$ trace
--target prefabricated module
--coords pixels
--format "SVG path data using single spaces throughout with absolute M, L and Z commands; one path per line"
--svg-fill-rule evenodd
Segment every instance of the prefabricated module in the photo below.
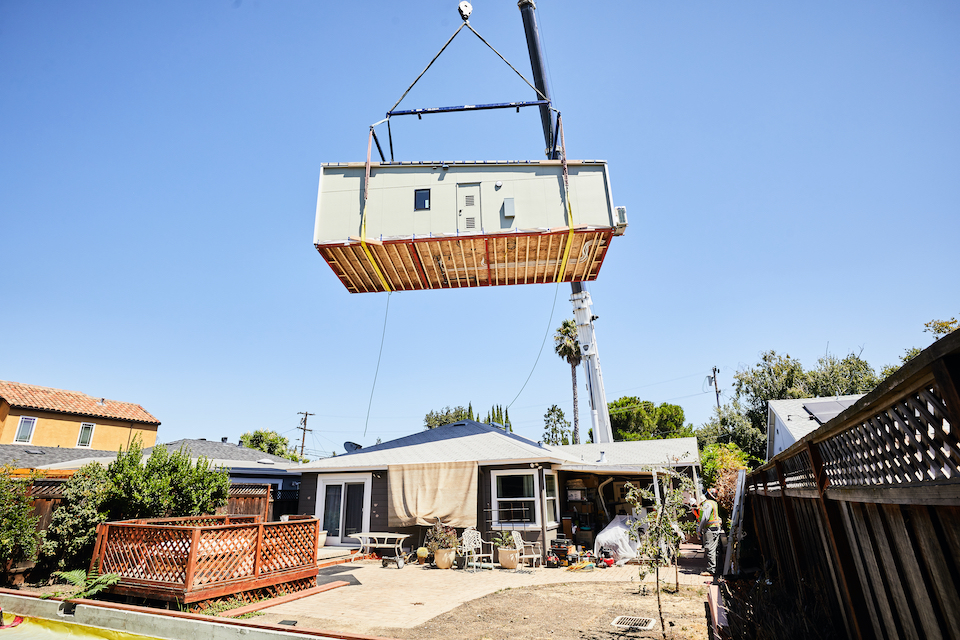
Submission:
M 366 201 L 365 240 L 370 256 L 361 244 L 365 163 L 326 164 L 322 166 L 313 244 L 350 292 L 394 291 L 595 280 L 599 272 L 613 235 L 622 234 L 626 226 L 625 215 L 614 208 L 606 162 L 567 160 L 570 205 L 575 224 L 569 225 L 561 160 L 540 161 L 371 163 Z

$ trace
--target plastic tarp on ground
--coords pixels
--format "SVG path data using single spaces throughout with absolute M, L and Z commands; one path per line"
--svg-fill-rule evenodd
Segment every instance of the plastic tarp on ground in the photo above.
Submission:
M 617 565 L 621 565 L 637 557 L 637 541 L 630 539 L 629 531 L 631 527 L 626 523 L 630 520 L 643 520 L 643 517 L 618 515 L 596 536 L 594 548 L 594 556 L 599 556 L 602 547 L 610 550 Z

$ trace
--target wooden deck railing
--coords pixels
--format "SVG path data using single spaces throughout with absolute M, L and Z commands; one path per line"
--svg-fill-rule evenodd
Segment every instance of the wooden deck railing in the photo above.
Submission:
M 315 577 L 317 573 L 316 556 L 320 521 L 313 519 L 263 524 L 256 516 L 200 516 L 191 518 L 175 518 L 111 522 L 100 525 L 92 563 L 99 562 L 100 572 L 120 574 L 121 580 L 112 590 L 117 593 L 188 603 L 283 583 Z
M 781 580 L 791 580 L 802 589 L 822 589 L 838 629 L 852 638 L 960 638 L 960 392 L 960 331 L 936 342 L 851 407 L 756 470 L 747 479 L 747 508 L 765 560 L 775 563 Z

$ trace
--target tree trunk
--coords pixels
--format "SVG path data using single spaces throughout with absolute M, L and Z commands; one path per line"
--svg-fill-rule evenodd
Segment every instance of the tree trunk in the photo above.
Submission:
M 571 363 L 571 368 L 573 391 L 573 444 L 580 444 L 579 429 L 578 395 L 577 382 L 576 365 Z
M 656 586 L 658 610 L 661 625 L 662 639 L 666 640 L 666 630 L 662 607 L 659 574 L 659 560 L 657 565 L 655 568 Z

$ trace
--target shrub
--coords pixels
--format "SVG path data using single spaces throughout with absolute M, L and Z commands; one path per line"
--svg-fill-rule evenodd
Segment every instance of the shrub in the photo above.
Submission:
M 6 572 L 8 562 L 12 567 L 24 561 L 31 562 L 36 560 L 42 536 L 37 530 L 38 517 L 33 514 L 34 509 L 30 495 L 30 490 L 36 475 L 32 475 L 22 478 L 12 476 L 14 469 L 11 465 L 0 466 L 0 573 Z
M 434 553 L 439 550 L 456 548 L 458 541 L 458 537 L 454 528 L 442 524 L 438 518 L 438 522 L 427 531 L 425 545 L 430 552 Z
M 42 549 L 42 553 L 47 563 L 54 564 L 60 570 L 84 565 L 90 558 L 95 542 L 97 525 L 107 520 L 109 514 L 104 505 L 108 486 L 107 471 L 99 463 L 91 463 L 84 466 L 65 482 L 63 488 L 63 500 L 60 505 L 53 513 Z

